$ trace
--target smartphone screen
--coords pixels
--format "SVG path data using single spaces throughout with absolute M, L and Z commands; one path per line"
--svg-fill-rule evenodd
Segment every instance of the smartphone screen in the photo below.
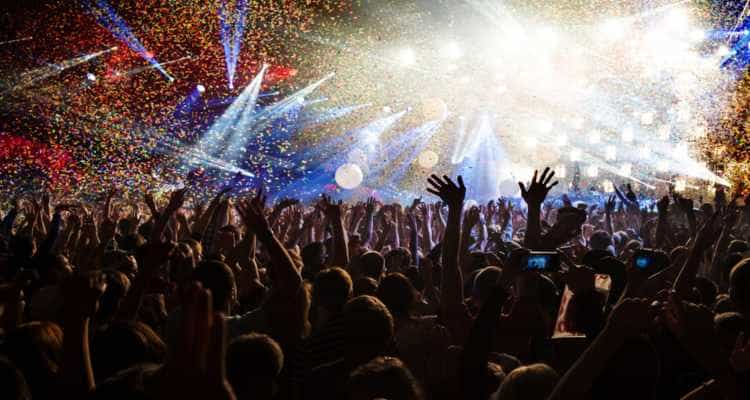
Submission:
M 556 270 L 559 259 L 559 254 L 552 252 L 532 252 L 527 256 L 524 268 L 525 270 L 532 271 L 542 272 Z
M 646 269 L 652 266 L 654 262 L 653 258 L 651 256 L 647 255 L 637 255 L 635 258 L 635 266 L 640 269 Z

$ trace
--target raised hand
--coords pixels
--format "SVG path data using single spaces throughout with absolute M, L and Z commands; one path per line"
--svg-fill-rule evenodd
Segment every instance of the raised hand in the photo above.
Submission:
M 337 202 L 333 201 L 330 196 L 323 194 L 320 201 L 319 205 L 321 210 L 329 221 L 334 221 L 341 218 L 343 214 L 343 207 L 341 199 Z
M 530 205 L 541 205 L 551 189 L 560 182 L 556 181 L 551 184 L 550 183 L 555 174 L 548 166 L 543 172 L 537 181 L 538 171 L 535 171 L 531 182 L 528 188 L 520 181 L 519 185 L 523 199 Z
M 258 234 L 270 232 L 270 227 L 263 210 L 264 198 L 261 192 L 260 194 L 251 200 L 240 201 L 236 206 L 236 209 L 249 233 Z
M 478 207 L 474 206 L 466 212 L 464 221 L 466 228 L 472 228 L 480 221 L 481 217 L 481 212 Z
M 614 212 L 616 205 L 616 197 L 615 195 L 611 195 L 605 203 L 605 213 L 609 215 L 610 215 Z
M 444 175 L 442 179 L 434 174 L 427 180 L 431 187 L 427 188 L 427 191 L 437 196 L 451 207 L 462 207 L 466 193 L 466 189 L 461 175 L 457 176 L 458 185 L 455 184 L 449 177 Z

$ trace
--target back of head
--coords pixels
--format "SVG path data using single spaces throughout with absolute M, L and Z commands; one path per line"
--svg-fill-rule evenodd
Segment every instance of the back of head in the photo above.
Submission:
M 352 296 L 357 297 L 363 295 L 377 296 L 376 295 L 378 287 L 378 283 L 375 279 L 368 277 L 362 277 L 353 282 L 353 291 Z
M 105 379 L 121 371 L 142 363 L 160 363 L 164 360 L 166 353 L 166 345 L 156 333 L 148 326 L 140 322 L 118 322 L 111 325 L 94 337 L 93 344 L 92 359 L 95 370 L 95 376 L 99 379 Z
M 502 276 L 502 271 L 499 267 L 490 266 L 480 270 L 473 280 L 472 296 L 477 300 L 483 303 L 489 296 L 492 290 L 499 282 Z
M 507 374 L 503 382 L 498 390 L 491 398 L 494 400 L 542 400 L 547 398 L 554 388 L 559 378 L 557 372 L 546 364 L 532 364 L 532 365 L 520 367 Z
M 118 311 L 121 303 L 125 297 L 130 288 L 131 283 L 129 278 L 122 272 L 115 270 L 109 270 L 105 274 L 107 285 L 106 289 L 100 300 L 99 308 L 97 311 L 97 319 L 100 321 L 107 321 L 114 317 Z
M 416 301 L 416 291 L 407 277 L 400 273 L 389 273 L 381 282 L 377 291 L 377 297 L 386 305 L 388 309 L 395 318 L 407 316 L 414 305 Z
M 360 259 L 362 271 L 361 271 L 363 276 L 372 278 L 378 281 L 381 279 L 383 274 L 385 270 L 385 260 L 383 256 L 378 252 L 374 251 L 368 251 L 362 255 Z
M 256 398 L 264 399 L 272 397 L 276 380 L 282 369 L 284 361 L 284 357 L 281 348 L 277 342 L 267 335 L 261 334 L 247 334 L 238 337 L 229 344 L 226 355 L 226 366 L 228 379 L 239 399 Z
M 750 311 L 750 258 L 745 258 L 735 265 L 731 270 L 729 278 L 730 286 L 729 293 L 732 300 L 738 308 L 739 311 L 747 318 Z
M 337 267 L 323 270 L 316 275 L 313 288 L 313 302 L 328 311 L 333 313 L 340 312 L 350 297 L 352 292 L 352 281 L 348 272 L 341 268 Z
M 205 261 L 200 263 L 193 273 L 193 279 L 200 282 L 204 288 L 208 289 L 212 292 L 213 306 L 216 311 L 222 311 L 227 310 L 234 300 L 236 293 L 234 275 L 229 266 L 222 262 L 213 260 L 214 261 Z
M 607 361 L 604 368 L 598 377 L 593 382 L 591 390 L 592 398 L 625 399 L 653 399 L 655 396 L 660 374 L 659 358 L 652 344 L 648 340 L 637 338 L 626 341 Z
M 732 241 L 731 241 L 729 246 L 727 250 L 727 252 L 731 252 L 742 253 L 746 252 L 750 249 L 747 242 L 742 240 L 734 240 Z
M 396 358 L 388 357 L 378 357 L 358 367 L 351 373 L 349 381 L 349 398 L 353 400 L 370 400 L 379 398 L 393 400 L 421 400 L 423 396 L 422 390 L 418 382 L 403 362 Z
M 325 245 L 321 242 L 311 242 L 302 248 L 301 255 L 305 268 L 310 270 L 312 277 L 321 269 L 325 262 L 326 250 Z
M 0 388 L 2 388 L 3 398 L 10 400 L 31 400 L 31 394 L 29 388 L 23 375 L 21 372 L 11 361 L 4 357 L 0 357 Z
M 371 296 L 360 296 L 350 300 L 344 307 L 345 345 L 347 352 L 347 357 L 356 362 L 364 362 L 385 352 L 392 340 L 394 332 L 394 322 L 390 312 L 384 304 L 376 298 Z
M 141 234 L 135 233 L 122 237 L 118 242 L 119 248 L 127 252 L 136 253 L 139 248 L 146 244 L 146 240 Z
M 3 352 L 23 374 L 31 389 L 34 398 L 46 398 L 56 381 L 62 360 L 62 350 L 63 332 L 59 326 L 51 322 L 41 322 L 37 321 L 23 324 L 18 327 L 7 335 L 3 344 Z
M 601 230 L 594 232 L 591 236 L 589 243 L 590 249 L 594 250 L 598 250 L 611 251 L 612 249 L 611 247 L 613 243 L 611 235 L 608 232 Z
M 742 255 L 738 253 L 728 253 L 722 260 L 720 270 L 721 278 L 723 282 L 727 282 L 729 280 L 729 276 L 734 266 L 741 262 L 743 259 Z
M 386 253 L 385 257 L 385 265 L 387 271 L 401 272 L 405 270 L 410 265 L 411 259 L 411 253 L 408 249 L 401 247 L 390 250 Z

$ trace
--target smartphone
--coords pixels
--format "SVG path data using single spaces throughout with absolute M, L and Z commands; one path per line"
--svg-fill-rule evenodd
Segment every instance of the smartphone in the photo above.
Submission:
M 560 262 L 560 255 L 556 252 L 531 252 L 526 258 L 524 265 L 524 270 L 528 271 L 545 272 L 550 272 L 555 271 L 559 268 Z
M 634 260 L 634 266 L 641 270 L 655 270 L 660 269 L 661 265 L 663 262 L 663 257 L 661 253 L 650 249 L 640 249 L 635 253 Z

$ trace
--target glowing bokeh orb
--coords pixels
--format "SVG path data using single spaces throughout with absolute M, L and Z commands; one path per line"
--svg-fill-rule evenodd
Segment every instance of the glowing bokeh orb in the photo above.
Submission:
M 347 163 L 342 165 L 336 170 L 335 175 L 335 180 L 338 185 L 344 189 L 350 190 L 356 188 L 362 183 L 363 179 L 363 175 L 362 171 L 358 165 L 351 163 Z
M 202 84 L 198 84 L 196 87 L 196 90 L 200 93 L 204 93 L 206 89 Z
M 438 154 L 431 150 L 425 150 L 418 155 L 417 161 L 420 167 L 426 169 L 430 169 L 434 167 L 438 162 L 439 158 Z
M 438 98 L 429 98 L 422 101 L 421 107 L 421 111 L 424 118 L 429 121 L 444 119 L 448 112 L 448 109 L 446 104 L 442 99 Z

